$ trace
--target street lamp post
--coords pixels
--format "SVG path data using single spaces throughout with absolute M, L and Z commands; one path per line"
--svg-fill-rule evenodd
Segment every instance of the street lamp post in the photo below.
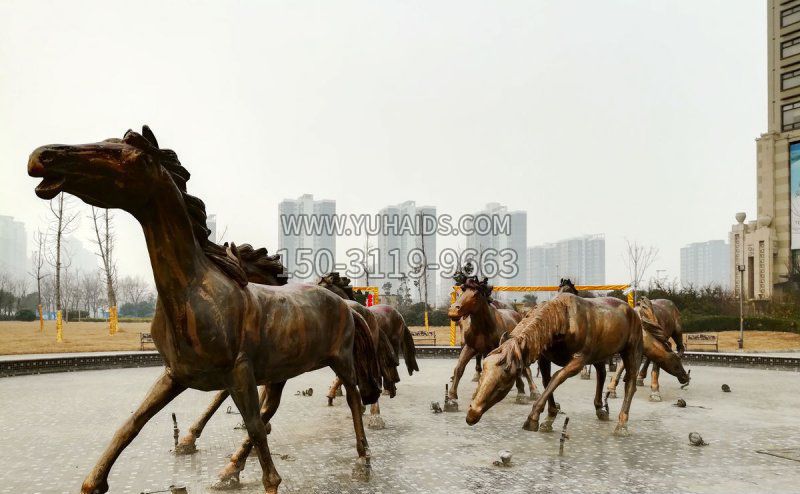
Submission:
M 746 213 L 740 212 L 735 215 L 735 217 L 739 225 L 739 230 L 741 257 L 741 264 L 737 264 L 737 269 L 739 273 L 740 280 L 739 291 L 740 326 L 740 333 L 738 341 L 738 349 L 743 350 L 744 330 L 743 307 L 744 275 L 746 267 L 745 262 L 745 240 L 744 235 L 745 231 L 744 222 L 746 218 Z

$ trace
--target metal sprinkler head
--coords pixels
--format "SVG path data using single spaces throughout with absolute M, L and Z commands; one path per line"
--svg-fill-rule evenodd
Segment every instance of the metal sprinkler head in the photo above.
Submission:
M 731 389 L 729 385 L 725 384 L 724 383 L 721 387 L 722 391 L 727 393 L 731 392 Z
M 689 435 L 689 440 L 691 445 L 696 446 L 704 446 L 709 444 L 705 442 L 700 434 L 696 432 L 691 432 Z
M 502 450 L 498 452 L 500 459 L 493 462 L 493 465 L 498 466 L 507 467 L 511 466 L 512 453 L 508 450 Z
M 439 403 L 440 402 L 431 402 L 430 404 L 430 408 L 434 414 L 442 413 L 443 411 Z
M 675 404 L 675 406 L 682 408 L 685 408 L 687 405 L 686 401 L 684 399 L 680 398 L 679 398 Z

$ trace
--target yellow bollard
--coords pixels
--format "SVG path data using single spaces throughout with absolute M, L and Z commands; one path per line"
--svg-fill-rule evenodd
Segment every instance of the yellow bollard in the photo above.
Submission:
M 109 335 L 115 335 L 118 331 L 118 319 L 117 310 L 116 306 L 110 306 L 109 309 Z
M 40 333 L 43 333 L 43 329 L 44 325 L 43 322 L 43 318 L 42 305 L 40 304 L 36 307 L 38 308 L 40 327 Z
M 456 323 L 451 320 L 450 325 L 450 346 L 456 346 Z M 451 306 L 456 300 L 456 293 L 454 289 L 451 293 Z
M 634 302 L 634 295 L 633 291 L 630 291 L 627 295 L 627 299 L 628 303 L 631 307 L 635 307 Z
M 63 343 L 63 330 L 62 311 L 58 310 L 56 314 L 56 339 L 57 343 Z

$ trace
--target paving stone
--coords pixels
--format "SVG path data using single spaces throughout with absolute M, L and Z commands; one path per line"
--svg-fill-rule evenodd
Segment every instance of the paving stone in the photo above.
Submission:
M 683 392 L 670 376 L 662 378 L 662 403 L 648 402 L 649 388 L 638 388 L 632 407 L 628 438 L 616 438 L 612 433 L 621 399 L 611 400 L 612 422 L 597 421 L 592 404 L 595 382 L 570 378 L 556 393 L 565 414 L 558 418 L 553 429 L 560 431 L 565 415 L 571 417 L 564 457 L 558 457 L 560 433 L 533 433 L 520 429 L 531 406 L 514 404 L 514 391 L 471 428 L 463 420 L 475 383 L 462 381 L 459 413 L 431 414 L 430 401 L 443 402 L 443 391 L 455 361 L 451 359 L 427 359 L 420 361 L 421 372 L 413 377 L 403 376 L 396 398 L 380 400 L 387 429 L 366 431 L 372 455 L 372 475 L 368 482 L 351 478 L 357 455 L 352 424 L 344 398 L 337 398 L 334 408 L 326 406 L 325 392 L 333 376 L 326 368 L 289 381 L 269 439 L 276 465 L 283 479 L 281 493 L 470 493 L 713 492 L 795 491 L 800 480 L 798 462 L 756 452 L 800 447 L 798 372 L 694 366 L 691 385 Z M 160 371 L 156 368 L 139 368 L 0 378 L 0 493 L 75 493 L 117 427 L 135 408 Z M 238 415 L 224 413 L 231 400 L 223 405 L 198 441 L 199 452 L 191 456 L 172 456 L 172 412 L 176 413 L 180 427 L 184 432 L 212 398 L 212 393 L 187 391 L 156 416 L 119 458 L 109 478 L 112 493 L 136 493 L 166 489 L 170 484 L 186 486 L 191 494 L 219 492 L 209 488 L 245 433 L 234 429 L 241 421 Z M 259 463 L 253 455 L 242 475 L 243 485 L 236 493 L 261 493 Z M 512 467 L 504 468 L 491 465 L 503 448 L 513 452 Z M 699 431 L 709 446 L 689 446 L 688 433 Z M 687 409 L 670 406 L 681 396 L 689 403 Z M 294 392 L 313 387 L 313 397 L 296 396 Z M 721 393 L 722 382 L 731 385 L 733 393 Z

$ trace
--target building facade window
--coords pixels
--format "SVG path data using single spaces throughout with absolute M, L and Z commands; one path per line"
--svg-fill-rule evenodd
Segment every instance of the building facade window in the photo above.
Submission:
M 800 69 L 798 69 L 793 71 L 785 73 L 781 75 L 781 90 L 786 90 L 794 88 L 800 86 Z
M 781 58 L 787 58 L 796 54 L 800 53 L 800 37 L 799 37 L 781 43 Z
M 781 27 L 784 27 L 800 22 L 800 5 L 787 9 L 781 12 Z
M 800 102 L 782 105 L 782 130 L 786 131 L 800 128 Z

